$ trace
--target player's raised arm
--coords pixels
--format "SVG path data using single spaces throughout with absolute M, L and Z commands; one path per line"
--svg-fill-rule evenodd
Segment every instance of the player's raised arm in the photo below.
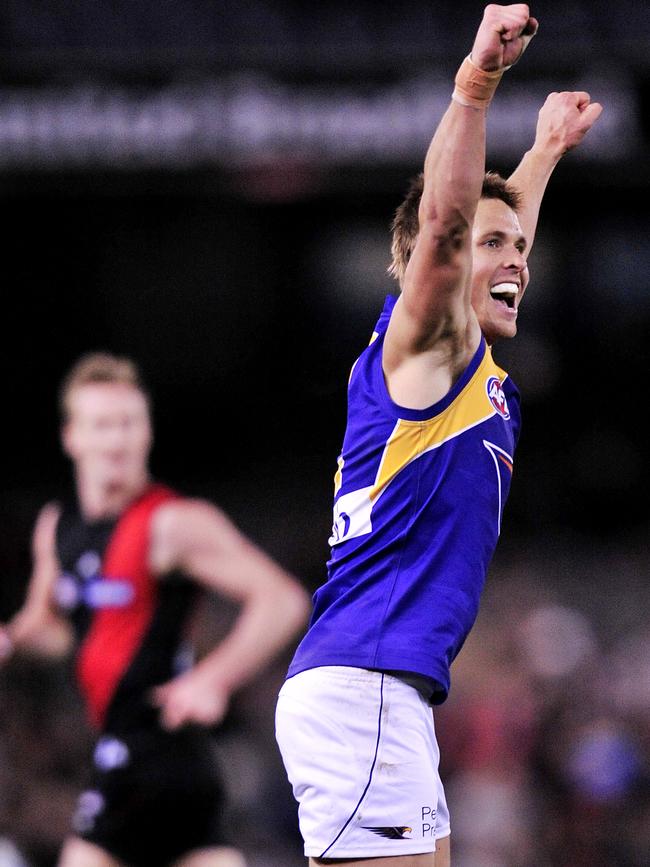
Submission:
M 553 92 L 548 96 L 539 113 L 534 144 L 524 157 L 509 179 L 509 184 L 520 193 L 521 198 L 517 213 L 523 233 L 527 240 L 529 252 L 534 240 L 541 204 L 546 187 L 554 168 L 565 153 L 579 145 L 601 114 L 602 106 L 596 102 L 591 102 L 589 93 L 578 91 L 574 92 Z
M 518 60 L 537 29 L 537 20 L 531 18 L 527 4 L 492 5 L 486 7 L 470 56 L 460 67 L 452 100 L 435 133 L 425 159 L 422 194 L 418 214 L 418 234 L 412 249 L 405 252 L 406 266 L 400 281 L 403 290 L 391 320 L 384 349 L 384 370 L 388 377 L 412 356 L 438 347 L 450 337 L 465 332 L 472 317 L 469 293 L 469 278 L 471 263 L 471 230 L 485 172 L 485 130 L 488 105 L 504 70 Z

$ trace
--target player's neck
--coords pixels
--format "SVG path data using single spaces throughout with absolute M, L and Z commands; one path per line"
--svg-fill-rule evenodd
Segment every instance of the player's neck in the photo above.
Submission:
M 120 514 L 132 500 L 142 493 L 150 483 L 150 478 L 146 468 L 141 474 L 127 481 L 114 482 L 107 480 L 99 480 L 86 477 L 81 472 L 77 476 L 77 491 L 80 508 L 85 518 L 89 520 L 97 520 L 114 517 Z

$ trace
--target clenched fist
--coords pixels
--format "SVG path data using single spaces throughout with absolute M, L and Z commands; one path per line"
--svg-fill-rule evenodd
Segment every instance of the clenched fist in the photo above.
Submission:
M 603 109 L 599 103 L 591 101 L 590 96 L 587 92 L 577 91 L 575 92 L 552 92 L 547 98 L 539 113 L 534 147 L 552 152 L 559 158 L 565 153 L 578 145 L 597 120 Z
M 530 17 L 528 4 L 513 4 L 505 6 L 490 4 L 485 8 L 483 18 L 476 35 L 471 54 L 472 62 L 481 69 L 488 71 L 497 71 L 502 70 L 516 63 L 537 31 L 539 22 L 534 18 Z

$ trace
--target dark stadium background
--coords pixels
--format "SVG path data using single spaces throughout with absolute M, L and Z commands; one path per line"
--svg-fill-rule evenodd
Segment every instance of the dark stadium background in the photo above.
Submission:
M 6 2 L 0 13 L 0 191 L 3 212 L 2 355 L 4 419 L 0 615 L 7 618 L 20 603 L 29 566 L 29 532 L 38 507 L 69 484 L 69 468 L 58 447 L 56 391 L 60 378 L 81 352 L 102 348 L 132 356 L 141 364 L 153 395 L 156 430 L 153 471 L 182 490 L 218 501 L 248 533 L 314 589 L 324 577 L 333 469 L 344 427 L 345 385 L 349 368 L 366 341 L 388 290 L 389 221 L 410 176 L 417 172 L 458 63 L 467 51 L 483 8 L 481 2 L 328 2 L 314 7 L 290 2 L 22 2 Z M 530 4 L 542 23 L 538 38 L 496 97 L 488 147 L 488 164 L 507 174 L 533 138 L 536 112 L 549 90 L 586 88 L 606 107 L 601 123 L 580 150 L 565 157 L 546 195 L 517 342 L 494 351 L 523 391 L 524 427 L 502 541 L 495 561 L 486 611 L 532 611 L 542 597 L 586 622 L 600 657 L 594 668 L 609 673 L 627 638 L 648 649 L 648 456 L 645 414 L 650 337 L 649 162 L 650 6 L 623 0 L 615 5 L 583 2 Z M 272 752 L 272 701 L 285 661 L 243 693 L 226 728 L 225 755 L 253 775 L 255 763 L 237 733 L 247 731 L 269 773 L 234 798 L 254 865 L 300 863 L 291 804 Z M 636 713 L 597 706 L 597 688 L 584 700 L 622 729 L 640 757 L 638 772 L 617 803 L 630 840 L 606 851 L 609 864 L 647 864 L 648 744 Z M 20 845 L 36 867 L 50 863 L 62 831 L 42 814 L 25 818 L 17 797 L 0 799 L 0 834 Z M 583 819 L 561 837 L 571 865 L 601 863 L 585 841 L 598 833 Z M 29 666 L 3 675 L 11 701 L 31 684 L 51 682 L 41 668 Z M 462 839 L 458 865 L 521 865 L 522 849 L 462 862 Z M 527 768 L 538 791 L 553 777 L 538 752 Z M 559 679 L 552 688 L 568 700 L 576 684 Z M 69 768 L 62 773 L 71 793 L 77 779 Z M 105 132 L 89 127 L 113 113 Z M 322 129 L 314 134 L 309 118 L 319 116 Z M 327 130 L 333 111 L 341 128 Z

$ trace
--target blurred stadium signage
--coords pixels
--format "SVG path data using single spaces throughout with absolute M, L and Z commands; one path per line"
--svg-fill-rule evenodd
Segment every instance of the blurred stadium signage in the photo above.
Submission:
M 427 75 L 390 85 L 323 85 L 285 84 L 257 72 L 167 85 L 163 87 L 123 87 L 93 83 L 31 88 L 0 88 L 0 168 L 114 168 L 153 167 L 175 169 L 215 165 L 225 168 L 272 164 L 289 159 L 323 164 L 362 165 L 419 161 L 450 96 L 450 81 Z M 558 87 L 556 82 L 516 82 L 505 82 L 490 112 L 489 143 L 492 158 L 516 159 L 532 142 L 537 113 L 547 93 Z M 605 163 L 631 153 L 638 126 L 638 112 L 633 89 L 618 79 L 589 83 L 591 93 L 608 107 L 600 123 L 575 155 L 577 159 Z M 579 89 L 582 82 L 567 82 L 564 87 Z

